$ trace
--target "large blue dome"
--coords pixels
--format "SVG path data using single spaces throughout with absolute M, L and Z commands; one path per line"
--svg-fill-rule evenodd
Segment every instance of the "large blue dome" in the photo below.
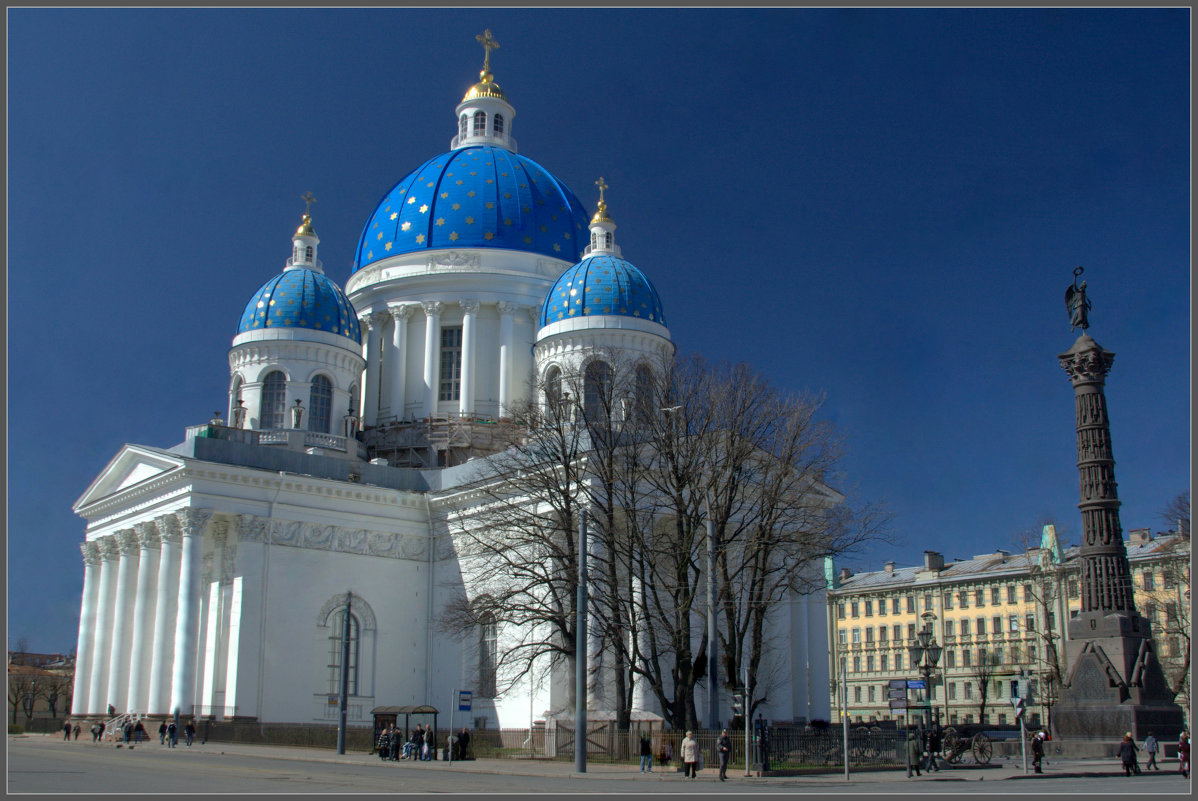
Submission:
M 303 268 L 290 268 L 265 283 L 248 302 L 241 317 L 237 333 L 276 327 L 303 328 L 334 333 L 347 337 L 360 345 L 361 341 L 360 327 L 355 310 L 340 287 L 323 273 Z
M 611 255 L 597 255 L 586 258 L 563 272 L 547 295 L 540 314 L 540 328 L 575 316 L 611 315 L 635 317 L 666 325 L 662 303 L 656 290 L 649 280 L 636 266 L 621 258 Z
M 505 249 L 527 251 L 574 262 L 578 259 L 586 235 L 589 216 L 578 199 L 568 188 L 536 162 L 502 148 L 487 145 L 462 148 L 434 157 L 400 181 L 385 195 L 365 225 L 356 252 L 353 272 L 392 255 L 424 250 L 461 247 Z

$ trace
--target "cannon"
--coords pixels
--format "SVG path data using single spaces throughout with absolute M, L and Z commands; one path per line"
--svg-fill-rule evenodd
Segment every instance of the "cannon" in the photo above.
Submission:
M 944 759 L 951 764 L 959 764 L 967 753 L 971 754 L 974 761 L 978 764 L 988 764 L 993 754 L 993 747 L 991 739 L 982 729 L 980 725 L 973 726 L 967 725 L 956 727 L 950 726 L 944 730 L 942 740 L 942 754 Z

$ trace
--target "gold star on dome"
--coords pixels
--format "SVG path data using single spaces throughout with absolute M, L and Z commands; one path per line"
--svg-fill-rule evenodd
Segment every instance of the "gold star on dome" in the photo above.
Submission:
M 389 241 L 389 242 L 385 243 L 385 250 L 389 251 L 392 249 L 392 245 L 393 243 Z
M 419 234 L 416 238 L 416 242 L 419 244 L 423 244 L 423 243 L 425 239 L 425 235 L 423 234 Z
M 459 237 L 459 236 L 456 231 L 453 231 L 449 236 L 449 240 L 452 241 L 456 242 Z
M 416 200 L 415 197 L 411 197 L 407 200 L 408 204 L 415 204 Z
M 560 252 L 561 248 L 560 244 L 556 243 L 553 244 L 553 249 L 558 252 Z
M 405 221 L 401 226 L 401 230 L 406 232 L 406 231 L 410 230 L 411 226 L 411 222 Z
M 529 236 L 524 236 L 523 240 L 525 244 L 531 244 L 533 239 Z
M 458 185 L 462 185 L 464 183 L 463 180 L 460 179 L 455 182 L 457 186 Z
M 471 171 L 473 172 L 468 173 L 472 176 L 477 176 L 477 174 L 479 173 Z
M 510 199 L 512 194 L 504 192 L 504 198 L 506 199 Z
M 451 208 L 455 211 L 460 210 L 461 207 L 459 203 L 454 203 Z
M 379 232 L 378 236 L 377 234 L 377 238 L 380 242 L 383 238 L 383 233 L 381 232 Z
M 485 204 L 485 208 L 489 209 L 493 209 L 494 207 L 494 203 L 492 202 L 486 202 Z
M 465 218 L 465 222 L 469 225 L 473 224 L 474 222 L 474 218 L 469 216 Z
M 436 220 L 435 224 L 438 226 L 443 226 L 445 223 L 445 219 L 442 217 Z
M 504 222 L 504 225 L 510 226 L 513 224 L 511 219 L 509 218 L 505 218 L 503 222 Z
M 430 181 L 431 182 L 428 182 L 426 186 L 427 188 L 431 188 L 434 186 L 434 182 Z
M 474 197 L 477 193 L 473 190 L 472 190 L 467 193 L 468 198 L 469 197 Z
M 442 192 L 440 196 L 443 199 L 447 199 L 450 193 L 446 192 Z
M 419 209 L 420 213 L 426 213 L 428 209 L 428 205 L 421 205 Z
M 390 216 L 391 221 L 392 220 L 394 220 L 398 217 L 398 213 L 392 213 Z

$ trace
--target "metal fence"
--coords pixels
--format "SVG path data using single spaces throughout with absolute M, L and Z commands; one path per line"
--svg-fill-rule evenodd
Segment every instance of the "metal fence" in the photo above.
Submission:
M 660 726 L 619 731 L 607 722 L 587 727 L 587 759 L 595 762 L 636 765 L 639 760 L 641 733 L 649 734 L 655 766 L 681 769 L 681 744 L 686 732 L 679 730 L 663 730 Z M 574 760 L 574 729 L 559 723 L 555 728 L 481 730 L 471 731 L 470 755 L 479 758 L 494 758 Z M 767 744 L 769 769 L 834 768 L 844 766 L 843 730 L 834 727 L 822 731 L 803 728 L 772 727 Z M 904 767 L 906 763 L 904 731 L 854 730 L 849 733 L 848 751 L 850 768 Z M 698 741 L 702 767 L 718 767 L 716 745 L 720 732 L 699 729 L 693 736 Z M 741 730 L 729 732 L 732 746 L 730 767 L 743 769 L 745 764 L 745 733 Z M 759 744 L 750 734 L 750 765 L 755 769 L 761 760 Z

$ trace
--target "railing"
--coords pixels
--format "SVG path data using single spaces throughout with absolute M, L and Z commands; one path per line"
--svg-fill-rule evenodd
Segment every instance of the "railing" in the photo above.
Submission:
M 361 456 L 365 446 L 353 438 L 320 432 L 289 428 L 257 430 L 251 429 L 240 429 L 211 423 L 186 427 L 186 439 L 207 438 L 238 442 L 253 445 L 288 445 L 305 448 L 314 447 L 330 450 L 350 453 Z

